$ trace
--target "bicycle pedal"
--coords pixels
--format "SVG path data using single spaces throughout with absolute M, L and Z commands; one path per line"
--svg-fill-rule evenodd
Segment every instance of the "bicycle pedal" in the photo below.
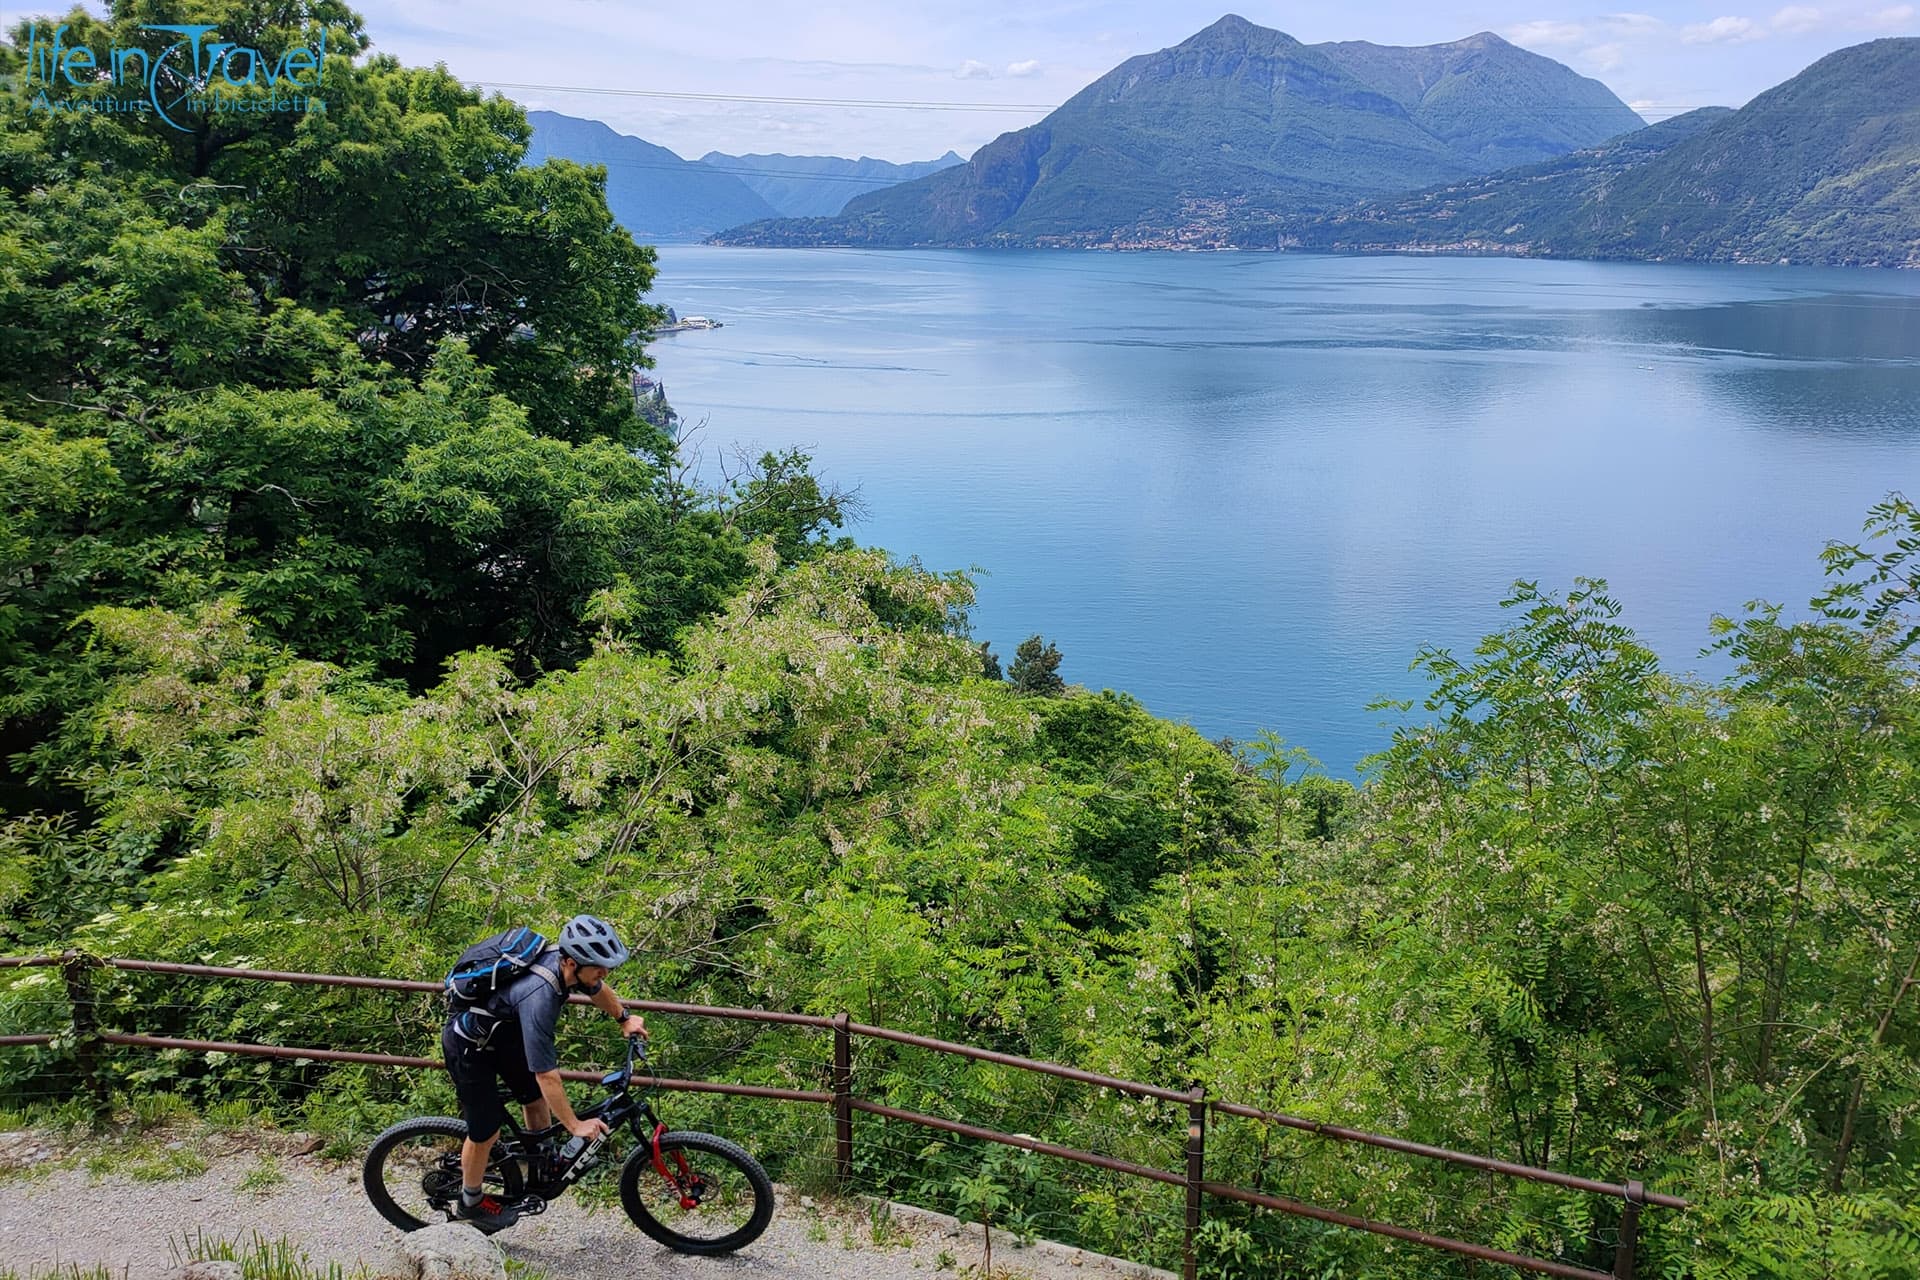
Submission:
M 544 1213 L 548 1205 L 548 1201 L 539 1195 L 528 1195 L 511 1206 L 519 1211 L 520 1216 L 537 1216 Z

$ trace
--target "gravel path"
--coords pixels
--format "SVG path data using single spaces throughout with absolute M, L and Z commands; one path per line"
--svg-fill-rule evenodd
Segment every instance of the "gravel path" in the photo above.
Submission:
M 269 1240 L 285 1237 L 321 1266 L 338 1262 L 348 1274 L 363 1266 L 375 1274 L 392 1265 L 398 1233 L 375 1214 L 360 1188 L 358 1166 L 297 1155 L 298 1134 L 178 1140 L 172 1150 L 195 1152 L 209 1163 L 202 1174 L 168 1181 L 140 1181 L 126 1167 L 94 1177 L 81 1167 L 64 1167 L 57 1142 L 31 1133 L 0 1134 L 0 1270 L 13 1269 L 25 1280 L 57 1268 L 106 1266 L 125 1280 L 160 1280 L 183 1255 L 180 1242 L 200 1232 L 244 1245 L 255 1232 Z M 902 1206 L 892 1212 L 898 1239 L 888 1246 L 874 1245 L 868 1213 L 859 1205 L 815 1205 L 783 1190 L 776 1218 L 763 1239 L 729 1259 L 699 1259 L 672 1254 L 639 1234 L 618 1210 L 588 1213 L 569 1199 L 495 1237 L 508 1255 L 545 1272 L 548 1280 L 892 1280 L 897 1277 L 956 1276 L 939 1264 L 964 1267 L 980 1263 L 979 1229 L 961 1230 L 952 1218 Z M 1045 1242 L 1023 1249 L 996 1235 L 995 1268 L 1035 1280 L 1172 1280 L 1170 1274 Z M 242 1180 L 260 1168 L 263 1150 L 274 1156 L 282 1180 L 263 1193 L 241 1189 Z

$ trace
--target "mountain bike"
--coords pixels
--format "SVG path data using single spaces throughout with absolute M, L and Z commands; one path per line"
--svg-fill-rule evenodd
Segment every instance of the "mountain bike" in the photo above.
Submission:
M 538 1131 L 525 1130 L 509 1117 L 491 1152 L 484 1185 L 523 1217 L 537 1215 L 588 1171 L 604 1163 L 603 1146 L 614 1130 L 627 1125 L 637 1142 L 620 1169 L 619 1184 L 623 1209 L 642 1232 L 665 1247 L 686 1254 L 721 1255 L 740 1249 L 762 1235 L 774 1212 L 774 1192 L 768 1173 L 750 1153 L 727 1139 L 704 1133 L 666 1130 L 646 1095 L 632 1093 L 635 1067 L 646 1063 L 645 1037 L 629 1036 L 626 1066 L 601 1077 L 607 1096 L 576 1113 L 582 1119 L 601 1118 L 610 1133 L 589 1143 L 570 1161 L 559 1160 L 551 1142 L 568 1136 L 558 1123 Z M 405 1232 L 452 1219 L 461 1194 L 460 1151 L 467 1132 L 463 1119 L 430 1115 L 399 1122 L 376 1137 L 363 1166 L 363 1183 L 370 1201 L 382 1217 Z

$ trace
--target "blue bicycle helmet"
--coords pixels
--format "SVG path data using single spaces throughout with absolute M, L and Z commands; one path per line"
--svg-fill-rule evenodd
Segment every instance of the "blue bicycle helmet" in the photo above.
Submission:
M 608 923 L 591 915 L 581 914 L 568 921 L 557 942 L 563 954 L 581 965 L 601 966 L 611 969 L 623 964 L 631 954 Z

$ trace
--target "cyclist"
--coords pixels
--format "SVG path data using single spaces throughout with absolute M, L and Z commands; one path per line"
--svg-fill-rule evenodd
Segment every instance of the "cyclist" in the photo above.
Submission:
M 556 1018 L 572 992 L 584 993 L 594 1006 L 621 1023 L 624 1034 L 645 1034 L 644 1019 L 623 1011 L 619 998 L 605 982 L 607 973 L 629 959 L 629 952 L 609 924 L 585 913 L 568 921 L 556 942 L 485 1007 L 451 1016 L 442 1034 L 442 1047 L 468 1133 L 461 1150 L 462 1188 L 458 1216 L 489 1234 L 513 1224 L 520 1211 L 482 1190 L 490 1150 L 507 1116 L 497 1081 L 523 1106 L 528 1129 L 545 1129 L 557 1118 L 570 1134 L 592 1140 L 608 1130 L 603 1120 L 577 1118 L 563 1088 L 555 1042 Z

